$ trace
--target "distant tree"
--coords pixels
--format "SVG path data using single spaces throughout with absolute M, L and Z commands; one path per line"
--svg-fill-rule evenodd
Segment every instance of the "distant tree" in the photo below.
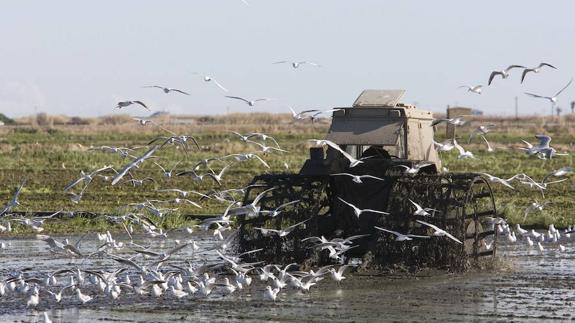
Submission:
M 44 112 L 43 112 L 36 114 L 36 124 L 39 126 L 52 126 L 52 120 L 48 114 Z
M 89 123 L 89 121 L 80 117 L 72 117 L 68 122 L 68 124 L 75 125 L 88 125 Z
M 15 124 L 15 121 L 12 119 L 1 113 L 0 114 L 0 121 L 7 125 L 14 124 Z

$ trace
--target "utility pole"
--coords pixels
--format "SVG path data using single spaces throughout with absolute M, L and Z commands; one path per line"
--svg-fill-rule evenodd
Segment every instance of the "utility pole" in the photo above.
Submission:
M 572 101 L 571 104 L 571 113 L 575 113 L 575 101 Z
M 519 97 L 515 96 L 515 118 L 516 120 L 519 119 L 518 116 L 518 98 Z

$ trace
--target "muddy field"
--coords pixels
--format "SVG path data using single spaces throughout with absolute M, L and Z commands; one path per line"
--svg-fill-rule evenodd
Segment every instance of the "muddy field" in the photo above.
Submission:
M 568 251 L 561 253 L 549 247 L 542 254 L 536 249 L 523 244 L 500 245 L 499 256 L 493 269 L 456 274 L 436 273 L 415 276 L 350 274 L 339 286 L 328 278 L 306 294 L 290 289 L 284 289 L 275 303 L 263 299 L 264 284 L 256 282 L 247 290 L 224 297 L 216 292 L 208 298 L 187 298 L 179 301 L 166 294 L 160 298 L 144 297 L 126 293 L 115 301 L 99 296 L 93 301 L 81 306 L 72 292 L 68 292 L 60 304 L 56 304 L 43 293 L 37 310 L 26 309 L 26 298 L 7 294 L 0 298 L 0 322 L 35 322 L 42 319 L 42 311 L 48 311 L 54 322 L 85 322 L 104 321 L 127 322 L 219 321 L 236 320 L 307 321 L 362 321 L 425 320 L 452 321 L 526 319 L 570 320 L 573 316 L 572 310 L 575 296 L 572 282 L 575 244 L 570 242 L 565 245 Z M 86 262 L 51 254 L 44 243 L 31 237 L 6 240 L 7 248 L 0 251 L 0 258 L 3 263 L 1 274 L 4 279 L 10 271 L 31 267 L 36 271 L 47 273 L 58 269 L 79 267 L 89 269 L 106 268 L 114 263 L 109 259 L 99 259 Z M 167 243 L 147 238 L 136 242 L 153 246 L 158 250 L 172 247 Z M 199 236 L 200 250 L 209 250 L 213 240 L 207 236 Z M 90 236 L 84 239 L 82 249 L 95 249 L 99 242 Z M 201 258 L 209 260 L 217 256 L 211 251 L 206 251 Z M 181 254 L 179 259 L 184 259 L 192 254 Z

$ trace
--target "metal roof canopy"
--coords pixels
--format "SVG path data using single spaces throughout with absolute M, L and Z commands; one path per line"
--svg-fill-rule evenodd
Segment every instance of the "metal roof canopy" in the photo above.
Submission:
M 354 102 L 353 107 L 396 107 L 400 99 L 402 98 L 406 91 L 401 89 L 391 90 L 381 90 L 369 89 L 363 91 Z
M 396 145 L 404 120 L 400 119 L 393 120 L 367 116 L 363 117 L 348 118 L 344 116 L 334 116 L 333 120 L 326 139 L 334 142 L 340 145 L 347 145 L 351 144 L 360 145 Z

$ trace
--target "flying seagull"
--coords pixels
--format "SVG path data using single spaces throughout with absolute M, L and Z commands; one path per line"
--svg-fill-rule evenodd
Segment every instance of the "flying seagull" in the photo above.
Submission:
M 322 66 L 318 64 L 313 62 L 307 61 L 301 61 L 295 62 L 284 60 L 282 61 L 275 62 L 272 64 L 280 64 L 289 63 L 295 69 L 299 68 L 299 67 L 307 64 L 308 65 L 314 66 L 316 67 L 320 67 Z
M 233 99 L 240 100 L 249 105 L 247 106 L 253 107 L 255 104 L 257 102 L 270 100 L 272 99 L 266 98 L 261 98 L 253 100 L 249 100 L 241 97 L 235 96 L 225 96 L 228 98 Z
M 149 111 L 151 111 L 143 102 L 135 100 L 136 101 L 124 101 L 118 102 L 116 108 L 119 109 L 129 106 L 133 104 L 137 104 L 143 107 Z
M 445 236 L 453 240 L 458 243 L 462 244 L 462 242 L 449 233 L 442 229 L 434 225 L 420 220 L 416 220 L 416 222 L 420 223 L 433 229 L 434 230 L 433 235 L 436 236 Z
M 469 138 L 468 142 L 469 144 L 471 140 L 476 134 L 485 135 L 490 132 L 491 132 L 494 127 L 496 127 L 496 125 L 494 124 L 488 124 L 484 125 L 481 125 L 475 129 L 471 132 Z
M 467 88 L 468 93 L 469 92 L 472 92 L 477 94 L 481 94 L 482 92 L 482 85 L 471 86 L 467 85 L 463 85 L 458 87 L 459 88 Z
M 254 229 L 259 231 L 263 234 L 261 235 L 267 236 L 271 234 L 276 234 L 280 237 L 284 237 L 288 235 L 294 230 L 301 225 L 306 223 L 309 219 L 300 222 L 286 228 L 278 230 L 274 229 L 264 228 L 258 227 L 254 227 Z
M 535 73 L 539 73 L 542 67 L 546 67 L 545 66 L 550 68 L 557 69 L 556 67 L 550 64 L 542 62 L 537 67 L 533 68 L 525 68 L 522 74 L 521 82 L 522 84 L 524 80 L 527 74 L 527 73 L 531 72 Z
M 214 78 L 212 76 L 206 75 L 201 75 L 200 73 L 194 72 L 191 74 L 196 75 L 200 75 L 202 78 L 204 82 L 212 82 L 222 90 L 225 92 L 229 92 L 228 91 L 225 87 Z
M 557 102 L 557 98 L 566 88 L 570 86 L 573 81 L 573 77 L 566 85 L 553 96 L 551 97 L 547 96 L 543 96 L 527 92 L 525 92 L 525 94 L 532 97 L 545 99 L 550 101 L 553 105 L 554 104 Z
M 151 85 L 153 86 L 144 86 L 144 88 L 158 88 L 163 90 L 163 92 L 167 94 L 171 92 L 176 92 L 187 95 L 191 95 L 190 94 L 184 91 L 178 89 L 165 87 L 156 85 Z
M 463 115 L 458 117 L 446 119 L 436 119 L 432 121 L 431 126 L 434 126 L 443 122 L 446 122 L 455 126 L 462 126 L 466 124 L 468 122 L 463 119 Z
M 370 209 L 360 209 L 354 205 L 346 201 L 339 197 L 338 198 L 338 199 L 349 206 L 353 208 L 354 212 L 355 215 L 359 218 L 362 213 L 368 213 L 366 212 L 376 213 L 384 215 L 389 215 L 389 213 L 381 211 Z
M 509 65 L 505 70 L 497 71 L 493 71 L 490 75 L 488 83 L 489 86 L 491 84 L 495 76 L 499 75 L 504 79 L 508 78 L 510 74 L 509 73 L 510 70 L 516 68 L 525 68 L 525 66 L 519 65 Z
M 311 117 L 305 114 L 318 112 L 321 110 L 314 109 L 297 112 L 290 106 L 288 106 L 292 114 L 293 119 L 296 120 L 301 120 Z
M 360 184 L 363 183 L 362 179 L 366 179 L 367 178 L 382 181 L 386 181 L 383 179 L 375 176 L 369 175 L 356 175 L 348 173 L 336 173 L 334 174 L 329 175 L 332 176 L 347 176 L 351 177 L 353 182 L 356 183 Z
M 395 235 L 396 237 L 395 241 L 399 242 L 413 240 L 413 238 L 431 238 L 428 236 L 424 236 L 407 234 L 407 235 L 394 231 L 379 227 L 375 226 L 373 227 L 376 229 L 385 232 L 390 233 Z
M 0 216 L 5 214 L 11 210 L 13 208 L 19 205 L 20 205 L 18 198 L 26 182 L 24 179 L 17 189 L 13 197 L 12 198 L 0 212 Z
M 332 148 L 338 151 L 346 158 L 350 161 L 350 163 L 349 167 L 352 168 L 364 162 L 360 158 L 359 160 L 355 158 L 345 151 L 335 143 L 331 141 L 327 140 L 326 140 L 311 139 L 307 141 L 313 142 L 316 146 L 323 146 L 327 145 Z
M 413 214 L 413 215 L 418 216 L 432 216 L 436 213 L 434 212 L 441 212 L 437 210 L 430 208 L 424 208 L 410 199 L 408 199 L 415 207 L 416 209 Z M 432 214 L 428 213 L 431 212 L 432 212 Z

